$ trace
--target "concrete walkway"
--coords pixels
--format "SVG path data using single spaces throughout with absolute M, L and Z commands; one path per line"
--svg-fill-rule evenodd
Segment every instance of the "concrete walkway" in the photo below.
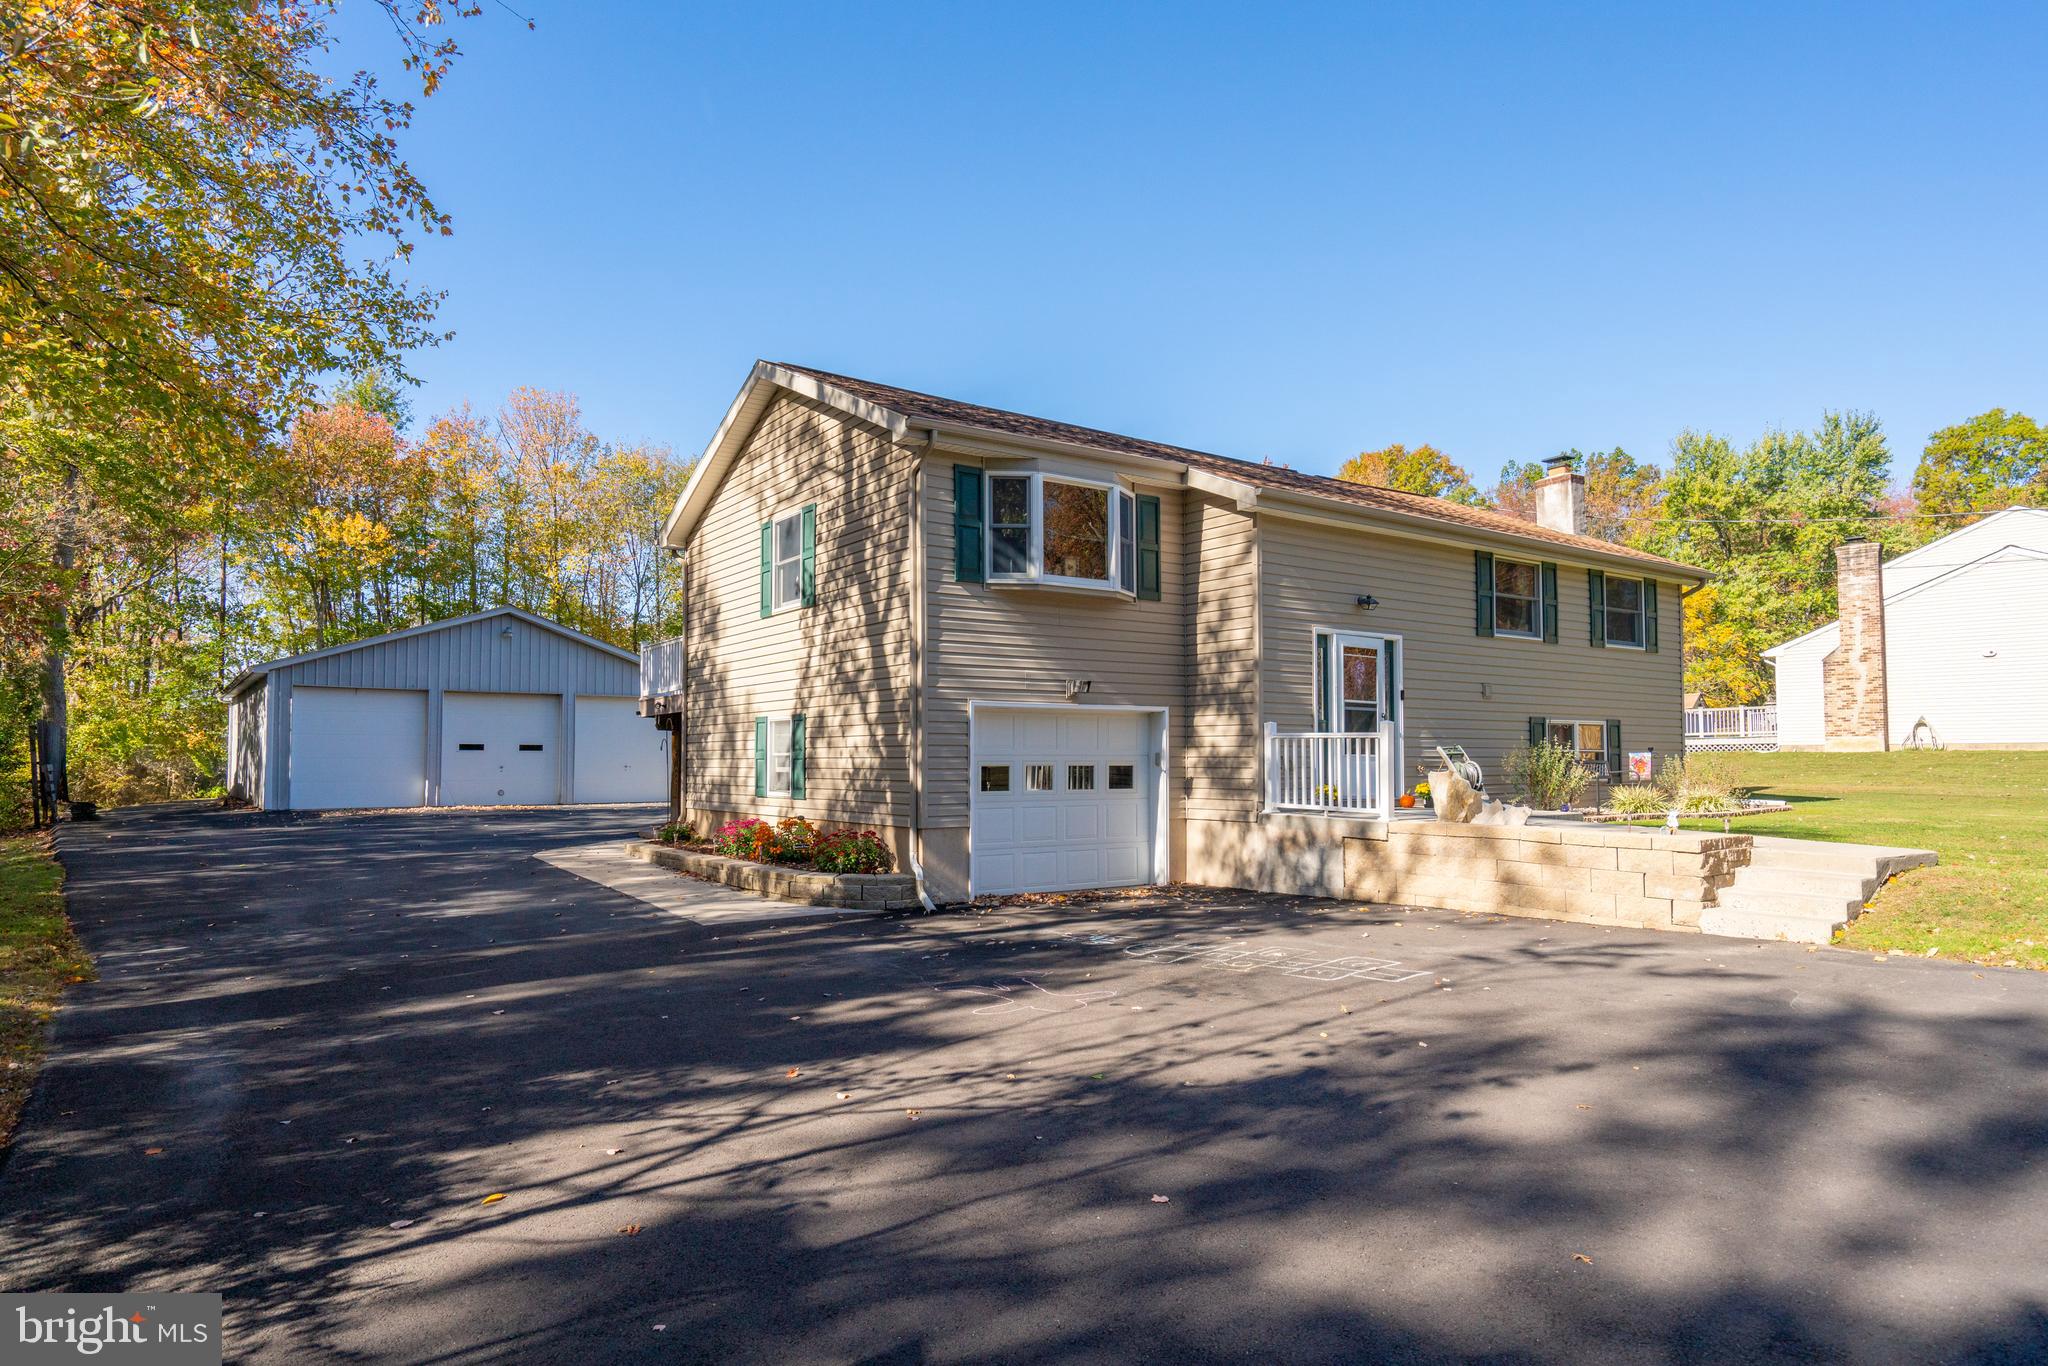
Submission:
M 706 881 L 645 862 L 633 854 L 630 840 L 609 840 L 598 843 L 540 851 L 535 857 L 555 867 L 659 909 L 703 925 L 803 919 L 857 917 L 875 914 L 871 911 L 794 905 Z

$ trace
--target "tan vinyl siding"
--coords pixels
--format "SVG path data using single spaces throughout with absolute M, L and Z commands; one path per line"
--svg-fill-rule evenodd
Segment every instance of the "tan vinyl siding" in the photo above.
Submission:
M 686 732 L 689 811 L 802 816 L 828 822 L 907 826 L 911 819 L 912 634 L 910 506 L 917 457 L 878 430 L 810 401 L 785 394 L 766 412 L 690 535 L 689 666 Z M 816 505 L 815 604 L 760 616 L 760 530 L 762 523 L 808 504 Z M 805 715 L 807 796 L 759 799 L 754 796 L 754 717 Z
M 1259 789 L 1259 602 L 1258 525 L 1252 516 L 1219 497 L 1189 491 L 1183 525 L 1183 552 L 1190 589 L 1183 644 L 1189 703 L 1179 730 L 1179 787 L 1188 819 L 1253 819 L 1262 805 Z
M 1682 750 L 1682 650 L 1679 587 L 1669 582 L 1658 587 L 1660 650 L 1593 647 L 1590 643 L 1587 569 L 1559 563 L 1559 643 L 1474 634 L 1474 553 L 1470 545 L 1402 539 L 1269 517 L 1261 520 L 1264 718 L 1290 732 L 1314 726 L 1313 631 L 1319 627 L 1398 635 L 1405 681 L 1403 787 L 1413 787 L 1418 762 L 1432 757 L 1435 744 L 1461 744 L 1482 764 L 1491 787 L 1503 788 L 1502 759 L 1527 741 L 1528 717 L 1621 722 L 1623 750 L 1654 749 L 1659 757 Z M 1355 606 L 1359 594 L 1375 595 L 1382 605 L 1370 614 Z
M 1138 489 L 1161 498 L 1161 595 L 1159 601 L 1133 601 L 1124 597 L 955 582 L 953 465 L 980 465 L 979 459 L 939 451 L 925 459 L 924 498 L 927 544 L 927 622 L 924 825 L 928 828 L 965 827 L 969 818 L 969 702 L 1065 703 L 1067 679 L 1091 679 L 1091 691 L 1075 700 L 1084 705 L 1159 706 L 1178 719 L 1185 701 L 1182 495 L 1177 489 Z M 1065 463 L 1039 465 L 1104 479 L 1109 472 Z M 1178 771 L 1180 758 L 1169 750 L 1169 763 Z M 1169 820 L 1179 814 L 1170 801 Z

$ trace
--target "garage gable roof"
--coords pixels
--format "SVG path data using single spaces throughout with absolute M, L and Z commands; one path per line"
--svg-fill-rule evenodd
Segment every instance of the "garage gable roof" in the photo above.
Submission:
M 271 660 L 245 668 L 231 680 L 224 691 L 228 698 L 237 697 L 269 673 L 278 669 L 499 617 L 510 617 L 639 666 L 639 658 L 636 654 L 522 609 L 502 606 Z
M 681 546 L 757 422 L 781 389 L 821 402 L 887 431 L 895 440 L 909 440 L 913 431 L 975 435 L 1153 461 L 1224 480 L 1255 498 L 1258 490 L 1440 530 L 1456 530 L 1663 570 L 1674 578 L 1703 583 L 1710 576 L 1699 568 L 1593 537 L 1556 531 L 1490 508 L 1476 508 L 1442 499 L 1296 471 L 1286 467 L 1208 453 L 940 397 L 791 364 L 757 361 L 718 429 L 664 527 L 664 544 Z

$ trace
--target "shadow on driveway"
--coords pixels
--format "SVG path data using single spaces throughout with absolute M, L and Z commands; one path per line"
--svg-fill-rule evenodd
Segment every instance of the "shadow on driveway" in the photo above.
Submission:
M 72 1000 L 0 1191 L 5 1289 L 210 1289 L 227 1295 L 230 1355 L 453 1362 L 708 1358 L 746 1360 L 2024 1361 L 2048 1355 L 2047 984 L 2030 975 L 1667 935 L 1220 893 L 1169 894 L 900 919 L 706 930 L 546 866 L 532 852 L 626 832 L 646 817 L 622 810 L 297 819 L 157 808 L 64 832 L 73 908 L 103 975 Z

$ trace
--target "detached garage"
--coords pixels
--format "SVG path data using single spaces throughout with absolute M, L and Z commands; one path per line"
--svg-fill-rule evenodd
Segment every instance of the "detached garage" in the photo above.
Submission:
M 639 663 L 635 655 L 519 609 L 501 608 L 268 662 L 243 671 L 229 686 L 228 786 L 265 810 L 663 801 L 666 795 L 668 735 L 638 713 Z

